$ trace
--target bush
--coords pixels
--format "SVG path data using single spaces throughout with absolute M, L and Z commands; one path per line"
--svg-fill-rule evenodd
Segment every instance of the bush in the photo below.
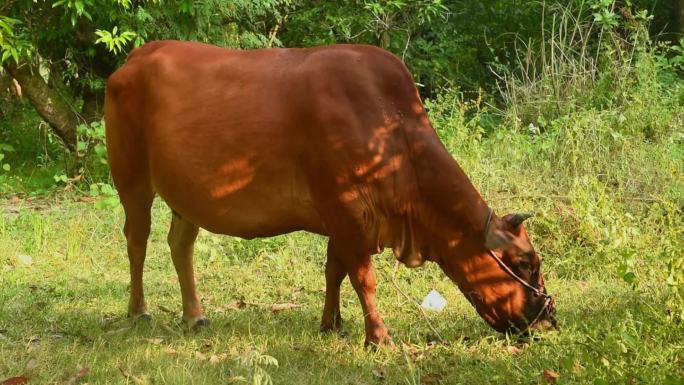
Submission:
M 546 15 L 552 19 L 550 27 L 539 40 L 520 41 L 516 65 L 512 66 L 498 66 L 498 86 L 504 118 L 508 125 L 518 130 L 537 128 L 542 131 L 553 128 L 551 122 L 569 114 L 585 111 L 610 111 L 615 121 L 610 131 L 621 134 L 636 134 L 651 138 L 663 132 L 672 124 L 672 120 L 662 119 L 672 115 L 667 113 L 680 103 L 671 96 L 681 92 L 680 84 L 670 81 L 664 84 L 663 79 L 673 77 L 677 60 L 668 59 L 668 49 L 653 43 L 648 34 L 648 25 L 652 17 L 644 10 L 632 14 L 629 9 L 621 8 L 622 15 L 617 15 L 615 2 L 596 0 L 587 5 L 583 2 L 552 6 Z

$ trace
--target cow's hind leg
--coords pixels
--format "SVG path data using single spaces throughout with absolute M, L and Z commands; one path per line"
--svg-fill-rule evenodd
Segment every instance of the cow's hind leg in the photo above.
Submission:
M 177 273 L 180 285 L 183 305 L 183 318 L 190 328 L 195 328 L 209 325 L 208 319 L 204 317 L 201 305 L 196 290 L 193 267 L 194 244 L 199 231 L 198 226 L 186 220 L 174 212 L 172 216 L 171 226 L 168 236 L 168 243 L 170 247 L 172 259 Z
M 342 331 L 342 320 L 340 310 L 340 286 L 347 274 L 346 269 L 338 257 L 331 251 L 329 242 L 325 274 L 326 280 L 326 295 L 325 302 L 321 324 L 321 331 Z
M 127 250 L 130 266 L 131 285 L 130 290 L 130 296 L 128 310 L 128 314 L 132 321 L 136 322 L 140 319 L 146 320 L 151 318 L 148 312 L 144 298 L 143 283 L 143 269 L 146 255 L 147 241 L 150 233 L 151 217 L 150 212 L 154 194 L 150 188 L 138 188 L 136 189 L 130 189 L 120 193 L 120 197 L 125 213 L 125 218 L 124 232 L 127 242 Z

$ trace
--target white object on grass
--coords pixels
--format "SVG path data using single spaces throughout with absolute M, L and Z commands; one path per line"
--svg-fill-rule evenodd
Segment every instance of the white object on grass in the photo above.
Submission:
M 421 307 L 428 310 L 440 311 L 443 310 L 447 303 L 446 299 L 437 291 L 433 288 L 423 300 Z

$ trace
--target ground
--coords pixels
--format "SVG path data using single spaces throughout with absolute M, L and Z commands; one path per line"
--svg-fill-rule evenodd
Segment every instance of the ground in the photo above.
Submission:
M 149 324 L 130 325 L 125 316 L 128 285 L 128 269 L 121 232 L 122 209 L 98 210 L 89 203 L 64 199 L 41 204 L 17 203 L 12 204 L 6 202 L 4 215 L 0 219 L 0 247 L 3 251 L 0 280 L 0 372 L 6 377 L 25 375 L 35 384 L 69 383 L 108 384 L 205 384 L 252 383 L 265 373 L 275 384 L 419 384 L 444 384 L 629 383 L 681 383 L 684 326 L 666 323 L 657 283 L 638 292 L 625 283 L 598 271 L 581 279 L 559 277 L 553 269 L 547 269 L 548 289 L 557 297 L 560 332 L 539 334 L 535 340 L 522 343 L 495 333 L 481 320 L 454 285 L 433 265 L 414 270 L 399 268 L 395 276 L 393 258 L 388 253 L 375 257 L 379 280 L 378 296 L 381 310 L 397 345 L 395 349 L 368 350 L 363 348 L 363 325 L 358 299 L 347 281 L 342 288 L 342 312 L 348 337 L 319 333 L 318 327 L 324 296 L 324 238 L 303 232 L 269 239 L 248 241 L 201 232 L 196 259 L 199 287 L 212 327 L 202 332 L 188 331 L 180 321 L 180 293 L 164 236 L 171 213 L 162 203 L 157 201 L 145 277 L 148 303 L 155 319 Z M 443 312 L 429 312 L 427 317 L 446 342 L 438 343 L 415 303 L 404 298 L 392 283 L 393 278 L 401 290 L 418 302 L 434 287 L 449 300 Z M 286 303 L 299 306 L 277 312 L 271 311 L 271 305 Z M 267 355 L 278 361 L 270 366 Z

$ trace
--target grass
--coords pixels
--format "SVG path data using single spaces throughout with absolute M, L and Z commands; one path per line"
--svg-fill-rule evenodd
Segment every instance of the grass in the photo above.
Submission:
M 403 300 L 390 284 L 392 264 L 388 254 L 376 258 L 380 281 L 379 296 L 381 308 L 398 344 L 408 344 L 403 349 L 372 351 L 362 349 L 363 325 L 357 298 L 347 283 L 342 294 L 342 311 L 350 338 L 319 334 L 317 330 L 322 302 L 324 238 L 303 233 L 250 242 L 202 233 L 196 267 L 202 297 L 213 325 L 207 332 L 189 333 L 179 321 L 179 296 L 177 282 L 164 240 L 169 212 L 160 204 L 155 205 L 155 221 L 146 273 L 147 296 L 156 319 L 149 325 L 130 326 L 124 316 L 128 279 L 124 244 L 120 235 L 121 211 L 95 211 L 90 204 L 54 201 L 45 212 L 22 209 L 17 216 L 3 216 L 1 248 L 12 251 L 3 260 L 0 327 L 2 331 L 0 372 L 10 375 L 27 374 L 37 383 L 57 383 L 77 372 L 79 366 L 91 368 L 85 381 L 92 384 L 123 383 L 127 381 L 119 368 L 141 380 L 171 384 L 224 384 L 239 376 L 248 377 L 250 369 L 239 361 L 252 350 L 277 358 L 279 366 L 264 368 L 276 383 L 377 383 L 382 375 L 390 383 L 429 383 L 433 379 L 449 383 L 538 383 L 545 368 L 560 373 L 563 383 L 582 383 L 603 377 L 611 383 L 615 377 L 647 383 L 655 381 L 654 374 L 681 376 L 683 326 L 666 323 L 656 294 L 635 292 L 623 282 L 600 272 L 580 279 L 549 278 L 549 289 L 557 295 L 562 332 L 541 335 L 539 340 L 523 346 L 491 332 L 452 285 L 434 266 L 412 271 L 401 269 L 396 278 L 401 288 L 416 300 L 435 287 L 450 301 L 447 310 L 429 317 L 449 345 L 428 346 L 429 329 L 413 304 Z M 273 314 L 268 308 L 271 303 L 294 302 L 302 307 Z M 241 309 L 234 305 L 241 300 L 252 304 Z
M 359 302 L 347 281 L 342 287 L 342 311 L 348 338 L 317 332 L 323 303 L 325 238 L 305 233 L 248 241 L 201 232 L 197 245 L 196 268 L 201 296 L 213 327 L 200 333 L 190 332 L 180 323 L 180 293 L 165 239 L 171 213 L 157 200 L 145 274 L 146 296 L 155 319 L 149 324 L 131 326 L 125 317 L 129 281 L 121 208 L 97 209 L 93 203 L 79 201 L 77 194 L 59 194 L 39 200 L 5 199 L 0 224 L 0 379 L 24 374 L 37 384 L 61 384 L 88 368 L 80 384 L 212 384 L 249 383 L 308 384 L 534 384 L 554 382 L 565 384 L 683 384 L 684 376 L 684 324 L 677 314 L 683 307 L 675 286 L 667 285 L 668 263 L 681 262 L 684 152 L 680 125 L 674 124 L 658 142 L 613 137 L 603 130 L 611 122 L 599 114 L 574 116 L 575 132 L 531 135 L 502 130 L 488 136 L 472 130 L 433 106 L 432 117 L 442 137 L 497 211 L 532 210 L 538 214 L 530 223 L 536 246 L 544 256 L 544 271 L 549 290 L 557 297 L 561 330 L 522 344 L 491 331 L 436 266 L 393 272 L 393 257 L 386 253 L 375 258 L 380 309 L 399 348 L 371 351 L 363 349 L 363 323 Z M 447 344 L 431 344 L 431 331 L 417 308 L 394 289 L 392 279 L 410 296 L 418 301 L 434 287 L 449 300 L 446 310 L 428 316 Z M 293 303 L 301 306 L 273 314 L 270 304 Z M 578 147 L 595 156 L 577 156 L 575 165 L 566 164 Z

